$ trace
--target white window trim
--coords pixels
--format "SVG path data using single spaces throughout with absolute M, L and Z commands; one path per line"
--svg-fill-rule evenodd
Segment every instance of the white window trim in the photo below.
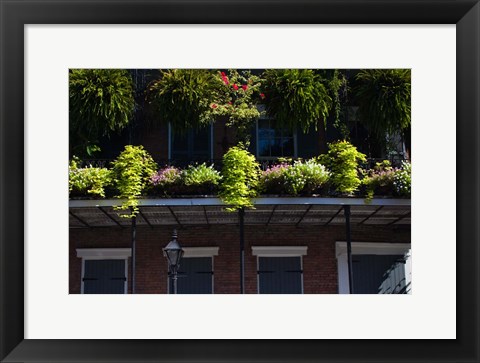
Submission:
M 124 294 L 127 294 L 128 290 L 128 258 L 131 257 L 131 248 L 76 248 L 77 257 L 82 258 L 81 275 L 81 294 L 84 294 L 84 286 L 85 260 L 125 260 L 125 275 L 126 279 L 124 283 Z
M 351 245 L 352 251 L 352 255 L 395 255 L 400 254 L 404 255 L 408 253 L 411 256 L 409 252 L 411 249 L 411 243 L 397 243 L 375 242 L 352 242 Z M 338 294 L 350 294 L 348 272 L 348 266 L 347 243 L 343 241 L 336 241 L 336 253 L 338 273 Z M 405 271 L 406 283 L 411 285 L 411 261 L 408 264 L 408 270 Z
M 218 256 L 219 252 L 219 247 L 182 247 L 184 254 L 182 258 L 211 257 L 212 274 L 211 278 L 212 284 L 212 295 L 215 291 L 214 280 L 214 256 Z M 167 294 L 171 293 L 170 292 L 170 283 L 169 278 L 167 273 Z M 181 266 L 181 260 L 180 263 Z
M 252 255 L 262 257 L 295 257 L 307 255 L 307 251 L 308 247 L 306 246 L 252 246 Z
M 218 256 L 219 251 L 219 247 L 183 247 L 184 253 L 183 257 L 189 258 L 190 257 L 211 257 Z
M 252 246 L 252 255 L 256 256 L 257 270 L 258 273 L 259 261 L 259 257 L 300 257 L 300 266 L 301 270 L 303 271 L 303 256 L 307 255 L 308 246 Z M 301 277 L 301 294 L 304 294 L 304 282 L 303 273 L 302 271 Z M 257 272 L 257 293 L 260 294 L 260 277 Z

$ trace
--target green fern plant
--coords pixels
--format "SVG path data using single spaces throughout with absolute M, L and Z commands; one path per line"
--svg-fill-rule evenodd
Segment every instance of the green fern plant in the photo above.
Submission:
M 215 102 L 218 97 L 218 89 L 219 85 L 212 70 L 198 69 L 172 69 L 162 71 L 159 79 L 150 83 L 147 89 L 146 99 L 148 104 L 152 119 L 160 119 L 161 122 L 170 123 L 175 131 L 181 134 L 193 128 L 203 127 L 209 125 L 211 121 L 211 104 Z
M 115 69 L 72 69 L 69 73 L 69 127 L 71 147 L 74 153 L 82 156 L 91 154 L 100 150 L 97 144 L 101 138 L 124 129 L 132 119 L 135 107 L 134 88 L 131 77 L 127 70 Z
M 356 79 L 358 86 L 354 89 L 355 93 L 355 99 L 359 107 L 358 111 L 361 117 L 361 121 L 375 134 L 380 137 L 384 137 L 387 134 L 394 135 L 398 134 L 402 135 L 402 131 L 409 129 L 411 122 L 411 71 L 408 69 L 369 69 L 362 70 L 356 75 Z
M 329 94 L 329 91 L 324 81 L 314 70 L 302 69 L 269 69 L 264 72 L 265 83 L 264 87 L 266 108 L 267 114 L 275 119 L 279 125 L 285 128 L 294 129 L 298 126 L 306 133 L 312 125 L 317 129 L 319 121 L 324 123 L 332 105 L 332 99 Z

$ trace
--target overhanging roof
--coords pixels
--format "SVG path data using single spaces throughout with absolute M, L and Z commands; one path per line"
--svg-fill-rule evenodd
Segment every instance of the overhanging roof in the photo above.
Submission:
M 259 198 L 255 200 L 255 209 L 246 209 L 244 221 L 246 225 L 294 225 L 298 226 L 311 225 L 340 225 L 345 223 L 343 205 L 351 205 L 351 216 L 350 220 L 352 224 L 378 225 L 386 226 L 393 225 L 410 225 L 411 221 L 410 216 L 411 208 L 409 199 L 374 199 L 369 203 L 365 203 L 365 199 L 355 198 L 306 198 L 280 197 L 278 198 Z M 159 226 L 218 225 L 223 224 L 238 225 L 238 213 L 227 212 L 223 203 L 217 198 L 173 198 L 171 199 L 141 199 L 139 205 L 140 212 L 137 217 L 137 225 L 154 227 Z M 82 228 L 111 227 L 126 228 L 131 226 L 131 219 L 119 217 L 119 211 L 114 210 L 114 206 L 121 204 L 121 200 L 71 200 L 69 204 L 70 222 L 70 228 Z

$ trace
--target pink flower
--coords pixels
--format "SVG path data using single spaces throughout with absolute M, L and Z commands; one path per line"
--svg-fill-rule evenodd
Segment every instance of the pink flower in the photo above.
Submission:
M 221 72 L 222 77 L 226 77 L 226 76 L 225 72 Z
M 260 94 L 261 99 L 265 99 L 265 94 L 263 93 Z
M 238 88 L 237 84 L 233 84 L 233 88 L 234 90 L 238 90 Z

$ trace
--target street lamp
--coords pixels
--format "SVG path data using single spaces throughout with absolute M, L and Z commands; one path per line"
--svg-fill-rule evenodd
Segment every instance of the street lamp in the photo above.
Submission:
M 177 294 L 177 277 L 178 269 L 180 265 L 180 261 L 184 253 L 183 249 L 177 241 L 177 233 L 176 228 L 173 232 L 172 239 L 168 244 L 163 250 L 164 254 L 167 259 L 169 267 L 169 276 L 172 280 L 173 284 L 173 294 Z

